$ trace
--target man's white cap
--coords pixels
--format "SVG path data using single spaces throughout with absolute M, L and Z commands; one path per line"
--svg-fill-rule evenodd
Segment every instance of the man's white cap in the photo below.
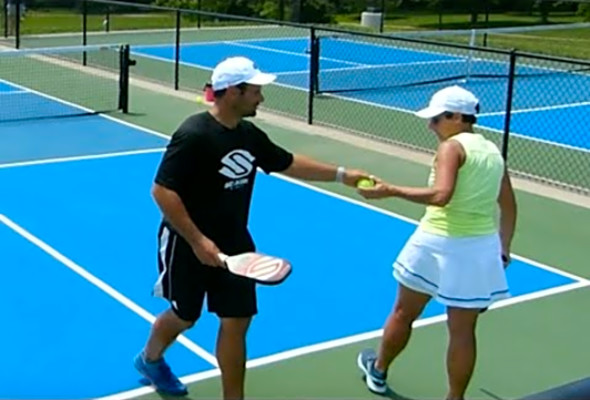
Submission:
M 265 85 L 271 83 L 276 79 L 276 75 L 261 72 L 254 64 L 253 60 L 243 57 L 231 57 L 224 60 L 217 65 L 213 71 L 211 79 L 212 89 L 216 91 L 224 89 L 244 83 L 256 85 Z
M 473 115 L 477 114 L 477 108 L 479 101 L 475 95 L 469 91 L 458 86 L 450 86 L 439 91 L 434 94 L 431 99 L 428 107 L 418 111 L 415 113 L 418 117 L 428 119 L 446 112 L 460 113 L 467 115 Z

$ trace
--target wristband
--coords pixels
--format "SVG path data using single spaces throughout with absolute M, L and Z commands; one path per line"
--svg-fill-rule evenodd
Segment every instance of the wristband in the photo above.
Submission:
M 335 180 L 338 182 L 343 182 L 344 176 L 346 172 L 346 171 L 345 167 L 341 166 L 337 167 L 336 176 Z

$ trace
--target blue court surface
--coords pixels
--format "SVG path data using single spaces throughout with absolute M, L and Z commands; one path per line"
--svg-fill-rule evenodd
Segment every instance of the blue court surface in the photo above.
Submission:
M 440 53 L 431 50 L 405 49 L 379 44 L 362 43 L 349 39 L 321 38 L 319 90 L 339 91 L 332 96 L 367 104 L 408 112 L 424 108 L 433 92 L 451 84 L 459 84 L 474 92 L 482 101 L 482 108 L 478 123 L 480 127 L 503 133 L 507 93 L 507 78 L 472 78 L 465 81 L 435 83 L 397 89 L 379 87 L 467 74 L 482 74 L 508 75 L 508 63 Z M 582 89 L 590 87 L 590 75 L 586 74 L 554 70 L 547 66 L 533 66 L 519 65 L 515 72 L 524 76 L 515 80 L 513 104 L 512 133 L 530 139 L 586 151 L 590 148 L 590 135 L 562 134 L 564 123 L 581 118 L 590 121 L 590 91 Z M 307 38 L 275 38 L 193 43 L 186 43 L 181 46 L 179 60 L 184 65 L 211 71 L 221 59 L 232 56 L 245 56 L 253 59 L 260 68 L 278 75 L 277 84 L 300 90 L 307 90 L 309 86 L 309 42 Z M 132 51 L 135 55 L 171 62 L 175 61 L 175 48 L 171 45 L 132 46 Z
M 167 139 L 150 132 L 103 116 L 56 119 L 42 124 L 34 121 L 2 125 L 2 140 L 18 145 L 0 147 L 0 178 L 5 193 L 0 198 L 0 240 L 3 244 L 4 286 L 1 293 L 4 321 L 11 321 L 0 333 L 8 359 L 0 368 L 0 398 L 27 399 L 47 398 L 64 399 L 103 397 L 142 386 L 132 364 L 132 357 L 142 348 L 155 315 L 167 308 L 164 300 L 152 297 L 151 290 L 156 279 L 156 233 L 161 216 L 149 193 Z M 388 213 L 276 176 L 258 175 L 252 207 L 251 228 L 260 251 L 287 257 L 295 264 L 292 276 L 280 286 L 259 288 L 259 315 L 255 318 L 248 341 L 250 360 L 325 342 L 379 330 L 397 293 L 390 264 L 415 227 L 414 223 Z M 218 321 L 206 312 L 196 327 L 171 347 L 167 357 L 180 376 L 211 370 Z M 579 278 L 517 258 L 507 272 L 513 297 L 505 305 L 576 287 Z M 422 319 L 443 315 L 444 309 L 433 301 L 425 311 Z M 85 140 L 74 140 L 75 135 L 85 135 Z

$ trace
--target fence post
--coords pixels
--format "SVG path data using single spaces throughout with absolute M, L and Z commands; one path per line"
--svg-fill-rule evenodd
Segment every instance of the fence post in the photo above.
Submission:
M 442 30 L 443 28 L 443 15 L 444 9 L 443 0 L 440 0 L 438 3 L 438 30 Z
M 174 67 L 175 65 L 174 78 L 174 86 L 175 90 L 179 90 L 179 73 L 180 51 L 180 39 L 181 11 L 178 9 L 176 12 L 176 22 L 175 45 L 175 62 Z
M 386 15 L 386 2 L 385 0 L 381 0 L 381 5 L 380 9 L 381 13 L 380 25 L 379 32 L 382 33 L 383 33 L 384 29 L 384 22 Z
M 82 3 L 82 45 L 85 46 L 87 45 L 87 0 L 83 0 Z M 83 59 L 82 61 L 83 65 L 87 65 L 87 54 L 85 50 L 83 53 Z
M 7 38 L 8 36 L 8 27 L 9 23 L 8 18 L 8 8 L 5 6 L 7 5 L 3 3 L 4 5 L 2 12 L 3 12 L 3 19 L 4 27 L 3 25 L 4 33 L 4 37 Z
M 198 4 L 197 8 L 199 12 L 197 15 L 197 28 L 201 28 L 201 16 L 200 12 L 202 9 L 202 0 L 198 0 Z
M 301 22 L 302 16 L 302 9 L 303 3 L 301 3 L 305 0 L 291 0 L 291 21 L 294 22 Z
M 313 124 L 313 106 L 314 98 L 317 88 L 318 83 L 317 80 L 319 68 L 319 42 L 316 36 L 316 32 L 314 27 L 310 27 L 310 49 L 309 72 L 309 79 L 308 102 L 308 124 Z
M 16 4 L 15 17 L 15 45 L 16 49 L 20 49 L 20 21 L 21 17 L 20 13 L 21 3 L 24 0 L 17 0 Z
M 106 9 L 105 19 L 103 23 L 104 23 L 104 29 L 106 33 L 110 32 L 110 14 L 111 16 L 110 7 L 112 6 L 108 5 Z
M 506 110 L 504 130 L 503 140 L 502 147 L 502 154 L 505 160 L 507 160 L 508 154 L 508 145 L 510 133 L 510 125 L 513 94 L 515 76 L 516 56 L 516 52 L 513 48 L 510 52 L 509 71 L 507 90 Z
M 490 8 L 490 0 L 484 0 L 485 23 L 484 26 L 486 29 L 489 28 L 489 24 Z
M 279 13 L 278 17 L 280 21 L 284 21 L 285 17 L 285 0 L 279 0 L 278 7 L 279 8 L 278 13 Z

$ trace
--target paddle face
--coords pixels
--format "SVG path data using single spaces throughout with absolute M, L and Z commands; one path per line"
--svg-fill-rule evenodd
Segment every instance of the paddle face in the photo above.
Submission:
M 271 285 L 275 285 L 281 283 L 290 275 L 292 268 L 290 262 L 284 259 L 263 254 L 261 253 L 250 252 L 232 256 L 220 254 L 220 258 L 225 264 L 229 271 L 237 275 L 252 279 L 262 284 Z

